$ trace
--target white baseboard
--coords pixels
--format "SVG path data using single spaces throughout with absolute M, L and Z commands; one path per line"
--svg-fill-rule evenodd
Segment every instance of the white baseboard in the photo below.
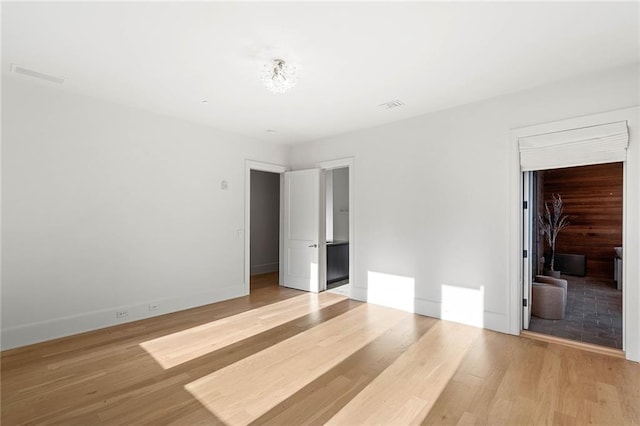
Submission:
M 481 328 L 487 329 L 504 333 L 508 333 L 509 326 L 509 322 L 506 314 L 497 313 L 485 310 L 483 311 Z M 427 299 L 417 298 L 415 300 L 415 313 L 427 316 L 442 319 L 441 308 L 441 302 Z M 474 326 L 479 326 L 479 324 L 471 324 L 460 320 L 459 322 Z
M 507 315 L 488 311 L 483 311 L 483 319 L 482 328 L 504 333 L 509 333 L 509 323 Z M 441 309 L 441 303 L 442 302 L 423 298 L 414 298 L 414 313 L 440 319 L 442 318 Z M 367 302 L 367 289 L 360 287 L 352 287 L 351 299 Z M 479 326 L 474 324 L 470 324 L 474 326 Z
M 489 311 L 484 311 L 484 326 L 483 328 L 507 334 L 510 334 L 509 327 L 509 319 L 507 314 L 503 314 Z
M 234 298 L 245 295 L 244 290 L 244 284 L 234 286 L 224 287 L 211 292 L 178 297 L 170 299 L 152 300 L 142 303 L 122 306 L 71 316 L 6 328 L 2 330 L 0 349 L 5 350 L 90 331 L 196 307 Z M 507 315 L 488 311 L 484 311 L 484 319 L 483 328 L 505 333 L 509 332 Z M 437 318 L 441 318 L 441 302 L 416 297 L 414 306 L 416 314 Z M 351 290 L 351 299 L 367 302 L 367 289 L 353 286 Z M 115 319 L 115 312 L 125 310 L 129 313 L 127 317 L 120 319 Z M 149 311 L 149 304 L 154 304 L 158 306 L 157 310 Z
M 274 262 L 276 263 L 270 263 L 254 265 L 251 265 L 250 270 L 250 274 L 253 275 L 275 272 L 279 271 L 279 262 Z
M 356 300 L 364 302 L 367 302 L 367 290 L 366 288 L 358 287 L 354 286 L 352 282 L 351 289 L 351 293 L 350 298 Z
M 245 295 L 244 284 L 239 285 L 224 287 L 211 292 L 195 294 L 168 299 L 154 300 L 136 304 L 116 307 L 45 321 L 21 325 L 2 329 L 0 349 L 5 350 L 81 333 L 183 310 L 234 298 Z M 116 319 L 115 312 L 127 310 L 128 315 L 121 319 Z M 158 306 L 157 310 L 149 311 L 149 304 L 154 304 Z
M 441 318 L 441 304 L 440 302 L 422 298 L 415 298 L 414 307 L 415 305 L 415 313 L 418 314 L 435 318 Z
M 509 323 L 507 315 L 484 310 L 482 317 L 482 324 L 481 328 L 487 329 L 504 333 L 508 333 Z M 417 298 L 415 300 L 415 313 L 440 319 L 442 318 L 441 309 L 441 302 L 427 299 Z M 466 322 L 460 321 L 459 322 L 474 326 L 480 326 L 477 324 L 470 324 Z

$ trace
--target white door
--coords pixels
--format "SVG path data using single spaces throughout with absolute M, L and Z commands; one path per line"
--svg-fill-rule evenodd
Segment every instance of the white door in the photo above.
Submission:
M 531 315 L 531 307 L 532 299 L 531 295 L 532 289 L 532 224 L 532 220 L 537 220 L 532 213 L 533 207 L 531 204 L 533 187 L 532 182 L 532 172 L 523 172 L 523 214 L 522 218 L 523 222 L 523 260 L 523 316 L 523 329 L 528 329 Z
M 301 290 L 315 292 L 319 292 L 319 264 L 320 224 L 319 220 L 320 198 L 320 169 L 285 172 L 284 185 L 284 268 L 283 285 L 289 287 Z

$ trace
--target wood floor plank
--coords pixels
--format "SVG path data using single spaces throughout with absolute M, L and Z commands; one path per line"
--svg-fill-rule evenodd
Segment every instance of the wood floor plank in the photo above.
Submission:
M 363 305 L 338 317 L 321 324 L 305 333 L 292 338 L 187 385 L 186 389 L 221 420 L 228 424 L 241 425 L 250 423 L 304 387 L 306 383 L 325 373 L 359 349 L 411 314 L 375 305 Z
M 478 334 L 480 329 L 454 323 L 440 321 L 425 334 L 417 343 L 412 346 L 353 400 L 328 422 L 333 425 L 350 424 L 418 424 L 423 420 L 458 367 L 462 359 Z
M 528 424 L 532 425 L 555 424 L 581 425 L 585 424 L 618 425 L 638 424 L 635 417 L 635 408 L 640 397 L 640 365 L 617 358 L 554 344 L 483 331 L 482 335 L 469 350 L 458 371 L 424 420 L 423 424 L 457 424 L 464 414 L 469 418 L 473 417 L 476 424 Z M 475 383 L 474 372 L 483 372 L 482 380 Z M 636 402 L 632 404 L 627 403 L 629 392 Z M 479 368 L 478 357 L 484 358 L 483 368 Z
M 307 293 L 285 300 L 192 328 L 144 342 L 140 344 L 147 352 L 153 356 L 163 368 L 170 368 L 262 332 L 347 299 L 343 296 L 325 292 L 320 294 Z
M 329 422 L 344 425 L 373 423 L 388 424 L 468 425 L 475 424 L 640 425 L 640 364 L 556 344 L 482 330 L 347 300 L 312 309 L 304 316 L 297 301 L 289 301 L 290 310 L 269 306 L 304 294 L 277 286 L 276 273 L 256 278 L 250 296 L 0 353 L 1 371 L 1 421 L 3 425 L 41 424 L 64 425 L 233 425 L 238 424 L 317 425 Z M 165 351 L 172 346 L 170 337 L 163 341 L 163 336 L 176 336 L 186 330 L 199 330 L 190 341 L 180 340 L 179 351 L 190 344 L 195 351 L 181 353 L 176 364 L 166 369 L 140 345 L 147 341 L 163 342 Z M 219 327 L 214 334 L 202 326 L 227 318 L 230 328 Z M 210 352 L 208 339 L 219 339 L 220 346 Z M 197 395 L 185 388 L 199 383 Z M 219 401 L 224 415 L 219 417 Z M 240 417 L 226 418 L 240 412 Z
M 323 425 L 368 385 L 432 327 L 438 322 L 434 319 L 415 315 L 402 321 L 331 369 L 331 370 L 309 384 L 256 420 L 251 425 L 283 425 L 295 423 L 302 425 Z

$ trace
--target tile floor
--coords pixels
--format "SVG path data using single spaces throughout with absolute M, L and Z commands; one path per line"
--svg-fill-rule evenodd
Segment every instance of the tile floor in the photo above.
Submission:
M 529 330 L 541 333 L 583 342 L 596 344 L 613 348 L 622 349 L 622 292 L 616 289 L 613 282 L 607 282 L 586 277 L 561 276 L 568 281 L 568 296 L 566 312 L 564 320 L 548 320 L 535 317 L 531 317 Z

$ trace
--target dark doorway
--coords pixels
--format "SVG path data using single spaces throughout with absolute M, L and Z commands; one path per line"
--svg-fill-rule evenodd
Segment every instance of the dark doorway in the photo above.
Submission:
M 278 286 L 278 279 L 280 259 L 280 174 L 256 170 L 250 170 L 250 258 L 251 290 L 268 286 Z

